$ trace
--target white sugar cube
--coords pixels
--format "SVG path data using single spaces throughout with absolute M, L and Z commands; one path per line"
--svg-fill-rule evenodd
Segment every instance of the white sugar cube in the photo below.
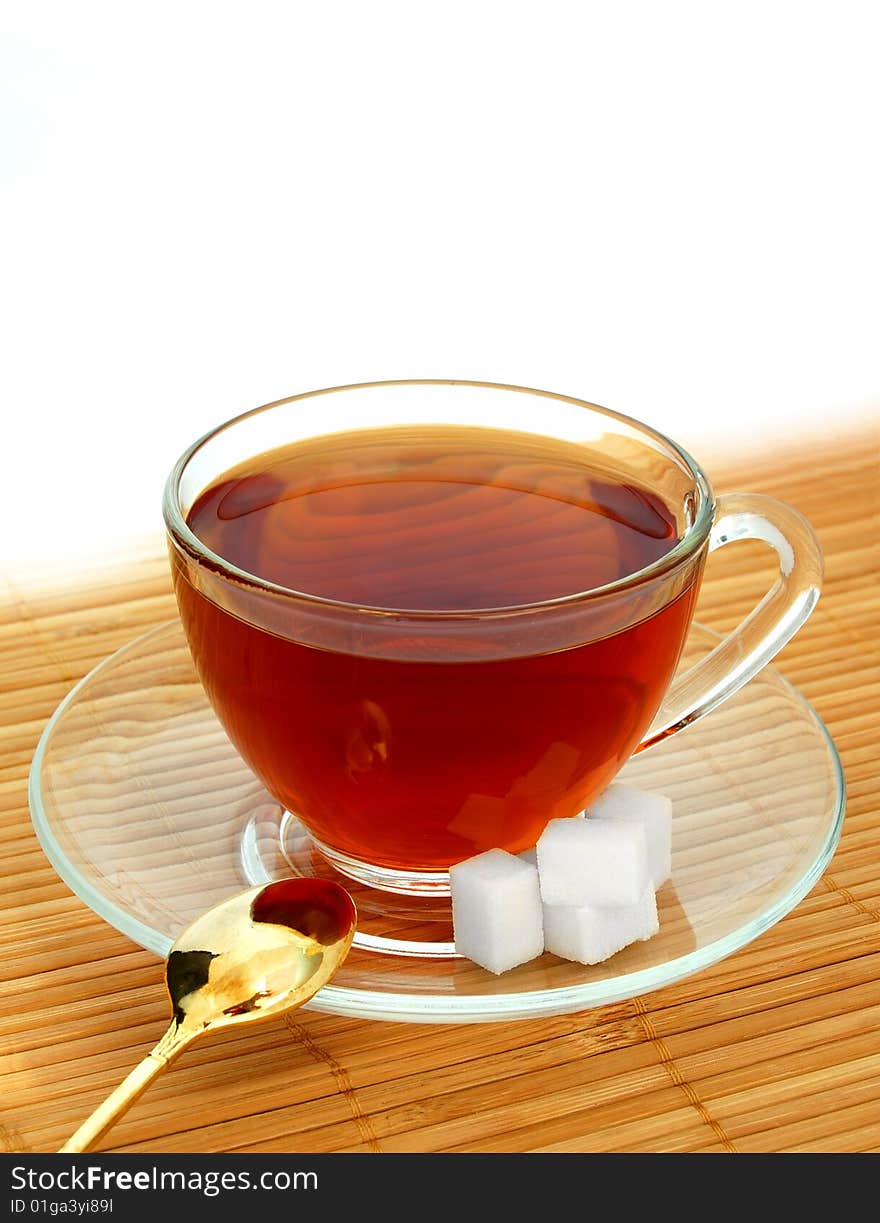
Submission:
M 542 909 L 537 867 L 500 849 L 493 849 L 452 866 L 449 872 L 450 878 L 455 947 L 458 952 L 490 971 L 499 974 L 539 956 L 544 951 Z
M 621 821 L 581 819 L 575 817 L 554 819 L 549 822 L 536 845 L 541 896 L 545 905 L 634 905 L 640 902 L 651 880 L 649 869 L 645 831 L 641 824 Z
M 658 889 L 671 877 L 672 869 L 671 851 L 672 833 L 672 803 L 668 797 L 648 792 L 624 783 L 615 783 L 603 792 L 586 810 L 587 818 L 622 821 L 641 824 L 645 832 L 647 846 L 649 867 L 654 888 Z
M 578 906 L 560 905 L 544 905 L 544 934 L 546 950 L 562 958 L 590 965 L 600 963 L 632 943 L 649 939 L 659 930 L 659 922 L 654 889 L 650 885 L 635 905 L 599 906 L 590 904 Z
M 537 868 L 537 851 L 535 846 L 531 848 L 521 852 L 517 855 L 519 859 L 528 863 L 529 863 Z

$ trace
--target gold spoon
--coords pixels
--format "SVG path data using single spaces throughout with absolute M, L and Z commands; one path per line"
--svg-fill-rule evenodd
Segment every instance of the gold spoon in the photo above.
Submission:
M 346 890 L 327 880 L 298 878 L 275 882 L 243 892 L 205 912 L 177 938 L 166 959 L 166 982 L 173 1013 L 170 1027 L 155 1047 L 67 1141 L 61 1152 L 81 1152 L 89 1149 L 187 1045 L 207 1031 L 272 1017 L 303 1005 L 335 974 L 351 947 L 356 925 L 356 909 Z

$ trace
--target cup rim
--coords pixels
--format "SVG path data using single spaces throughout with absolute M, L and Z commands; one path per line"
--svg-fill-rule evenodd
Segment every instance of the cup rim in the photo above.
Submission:
M 461 379 L 396 379 L 353 383 L 307 391 L 258 406 L 229 419 L 207 431 L 183 451 L 172 468 L 165 483 L 162 506 L 166 528 L 173 544 L 194 560 L 238 584 L 292 601 L 349 614 L 430 622 L 498 618 L 570 608 L 629 591 L 679 568 L 693 557 L 709 536 L 714 517 L 715 499 L 711 484 L 701 466 L 686 449 L 662 432 L 637 419 L 578 397 L 513 384 Z M 393 386 L 470 386 L 521 393 L 570 403 L 624 424 L 649 437 L 673 453 L 688 468 L 701 499 L 694 521 L 671 550 L 646 566 L 612 582 L 557 598 L 522 604 L 462 610 L 441 610 L 392 608 L 357 604 L 296 590 L 243 570 L 206 546 L 190 528 L 180 510 L 179 487 L 185 468 L 198 451 L 218 435 L 247 419 L 289 403 L 344 391 Z

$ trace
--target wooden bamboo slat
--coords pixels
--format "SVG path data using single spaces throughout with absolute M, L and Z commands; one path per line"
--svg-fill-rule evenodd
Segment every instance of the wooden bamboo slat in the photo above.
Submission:
M 826 555 L 825 592 L 811 621 L 777 659 L 776 666 L 813 703 L 835 739 L 846 771 L 849 801 L 841 844 L 824 877 L 789 915 L 739 952 L 693 976 L 646 995 L 575 1014 L 469 1026 L 390 1023 L 308 1012 L 196 1045 L 103 1140 L 105 1149 L 128 1151 L 724 1151 L 870 1151 L 880 1149 L 880 791 L 876 766 L 880 680 L 878 625 L 880 433 L 868 423 L 849 436 L 813 438 L 804 454 L 772 452 L 709 467 L 718 491 L 746 488 L 779 496 L 802 510 L 818 530 Z M 59 881 L 34 838 L 27 809 L 27 774 L 34 748 L 48 718 L 75 682 L 114 650 L 175 614 L 162 541 L 148 540 L 89 574 L 39 577 L 8 586 L 0 612 L 0 1150 L 50 1151 L 56 1148 L 163 1032 L 167 1016 L 160 961 L 98 918 Z M 175 853 L 146 834 L 156 805 L 175 803 L 180 739 L 160 733 L 144 750 L 164 753 L 165 770 L 154 794 L 127 792 L 125 829 L 113 818 L 121 793 L 107 782 L 106 761 L 115 744 L 83 724 L 66 744 L 79 763 L 73 791 L 89 799 L 72 817 L 94 822 L 109 847 L 168 879 Z M 713 555 L 701 597 L 698 618 L 721 632 L 735 625 L 765 588 L 773 567 L 758 547 L 742 546 Z M 751 739 L 753 769 L 766 770 L 769 805 L 775 792 L 793 805 L 813 784 L 802 761 L 776 759 L 780 710 L 771 693 L 752 710 L 747 728 L 730 716 L 730 733 Z M 201 738 L 205 796 L 221 784 L 231 805 L 249 800 L 249 782 L 189 706 L 183 679 L 179 730 Z M 679 825 L 695 904 L 717 847 L 694 807 Z M 758 822 L 728 833 L 737 861 L 756 870 L 777 850 Z M 665 768 L 685 807 L 699 785 L 671 754 Z M 95 702 L 94 726 L 120 727 L 118 700 L 111 692 Z M 742 807 L 744 780 L 730 774 L 727 802 L 733 815 Z M 799 836 L 796 817 L 784 835 Z

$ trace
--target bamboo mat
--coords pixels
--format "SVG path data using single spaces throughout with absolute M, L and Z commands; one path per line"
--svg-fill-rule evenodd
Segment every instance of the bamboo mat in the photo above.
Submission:
M 880 1151 L 880 788 L 876 765 L 880 679 L 878 627 L 880 437 L 866 426 L 850 437 L 814 439 L 801 453 L 772 453 L 736 465 L 706 462 L 718 492 L 741 487 L 782 497 L 802 510 L 817 528 L 826 554 L 826 585 L 818 610 L 775 663 L 815 706 L 835 738 L 847 776 L 848 810 L 840 846 L 825 876 L 793 912 L 741 951 L 674 986 L 598 1009 L 554 1018 L 462 1026 L 400 1024 L 304 1013 L 195 1045 L 104 1139 L 105 1150 L 169 1152 L 194 1151 Z M 34 583 L 11 590 L 0 608 L 0 806 L 3 885 L 0 895 L 0 1148 L 16 1151 L 54 1151 L 162 1033 L 168 1023 L 161 962 L 97 918 L 54 874 L 35 839 L 27 812 L 26 781 L 32 753 L 47 719 L 74 682 L 115 649 L 175 613 L 165 558 L 154 541 L 135 557 L 60 585 Z M 767 586 L 772 564 L 755 545 L 726 548 L 711 560 L 697 617 L 718 630 L 732 627 Z

